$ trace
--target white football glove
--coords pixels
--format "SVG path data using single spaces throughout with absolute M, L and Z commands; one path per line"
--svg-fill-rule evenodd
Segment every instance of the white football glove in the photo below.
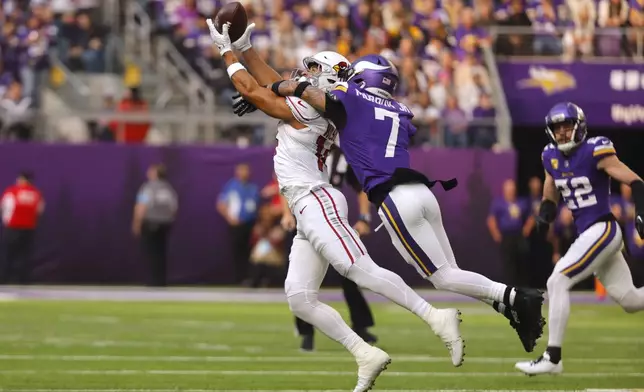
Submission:
M 222 28 L 222 33 L 219 33 L 215 27 L 214 23 L 212 19 L 207 19 L 207 23 L 210 33 L 211 38 L 216 46 L 217 46 L 222 56 L 226 53 L 232 51 L 232 44 L 228 32 L 231 23 L 224 24 Z
M 250 40 L 252 31 L 255 27 L 255 23 L 250 23 L 247 27 L 245 31 L 241 37 L 232 44 L 233 48 L 241 52 L 244 52 L 250 49 L 252 45 Z

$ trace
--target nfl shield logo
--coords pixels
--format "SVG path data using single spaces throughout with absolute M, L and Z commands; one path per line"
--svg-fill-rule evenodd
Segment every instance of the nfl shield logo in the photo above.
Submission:
M 389 78 L 385 77 L 383 77 L 383 84 L 387 85 L 387 86 L 391 85 L 391 80 Z
M 554 170 L 557 170 L 558 168 L 558 160 L 554 158 L 552 158 L 551 161 L 551 165 Z

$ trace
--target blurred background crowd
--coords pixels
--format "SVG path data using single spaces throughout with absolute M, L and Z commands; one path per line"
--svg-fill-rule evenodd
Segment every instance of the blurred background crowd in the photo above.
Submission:
M 496 114 L 489 74 L 484 64 L 482 47 L 494 48 L 496 55 L 551 55 L 571 59 L 584 55 L 630 56 L 637 44 L 635 35 L 621 31 L 620 27 L 644 25 L 642 0 L 518 0 L 504 1 L 482 0 L 381 0 L 351 1 L 325 0 L 247 0 L 242 2 L 256 27 L 252 43 L 269 63 L 288 77 L 293 69 L 301 66 L 301 59 L 321 50 L 336 50 L 352 60 L 367 53 L 381 53 L 396 64 L 401 74 L 398 97 L 412 108 L 421 130 L 415 142 L 435 144 L 440 138 L 447 147 L 491 147 L 497 142 L 493 118 Z M 5 131 L 26 138 L 28 133 L 24 125 L 14 126 L 27 109 L 38 105 L 38 88 L 49 75 L 51 51 L 70 71 L 103 72 L 106 67 L 106 47 L 110 37 L 110 28 L 103 25 L 98 10 L 98 0 L 2 0 L 0 12 L 0 94 L 5 112 L 11 112 L 13 119 L 5 119 Z M 221 102 L 229 104 L 231 86 L 216 50 L 212 49 L 205 19 L 213 16 L 224 0 L 136 0 L 145 8 L 154 24 L 153 34 L 169 36 L 185 59 L 215 91 Z M 532 34 L 509 34 L 502 31 L 506 26 L 527 28 Z M 501 29 L 493 41 L 487 29 L 493 26 Z M 600 37 L 594 34 L 598 28 L 605 29 Z

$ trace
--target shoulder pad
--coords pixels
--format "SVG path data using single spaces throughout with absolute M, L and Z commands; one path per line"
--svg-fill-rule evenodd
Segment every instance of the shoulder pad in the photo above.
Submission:
M 312 122 L 320 118 L 321 114 L 314 109 L 313 107 L 303 100 L 299 98 L 290 96 L 292 97 L 286 97 L 286 102 L 295 118 L 299 122 L 303 124 L 307 124 Z
M 594 137 L 587 139 L 586 144 L 590 145 L 592 150 L 593 156 L 602 156 L 610 154 L 616 154 L 614 146 L 612 142 L 609 138 L 602 136 L 598 137 Z
M 550 143 L 545 146 L 542 151 L 541 158 L 542 162 L 545 162 L 546 156 L 552 154 L 552 152 L 557 148 L 553 145 L 555 144 Z
M 348 90 L 348 83 L 346 82 L 338 82 L 331 86 L 330 92 L 331 91 L 341 91 L 346 93 Z
M 611 145 L 612 147 L 612 141 L 608 138 L 603 136 L 599 136 L 597 137 L 593 137 L 586 140 L 586 144 L 589 144 L 597 146 L 602 146 Z

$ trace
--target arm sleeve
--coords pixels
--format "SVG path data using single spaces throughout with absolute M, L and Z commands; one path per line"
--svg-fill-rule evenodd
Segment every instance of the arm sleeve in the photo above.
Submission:
M 332 121 L 339 130 L 343 130 L 346 125 L 347 121 L 347 116 L 346 103 L 349 98 L 348 89 L 348 85 L 345 83 L 337 83 L 326 95 L 325 110 L 324 117 Z

